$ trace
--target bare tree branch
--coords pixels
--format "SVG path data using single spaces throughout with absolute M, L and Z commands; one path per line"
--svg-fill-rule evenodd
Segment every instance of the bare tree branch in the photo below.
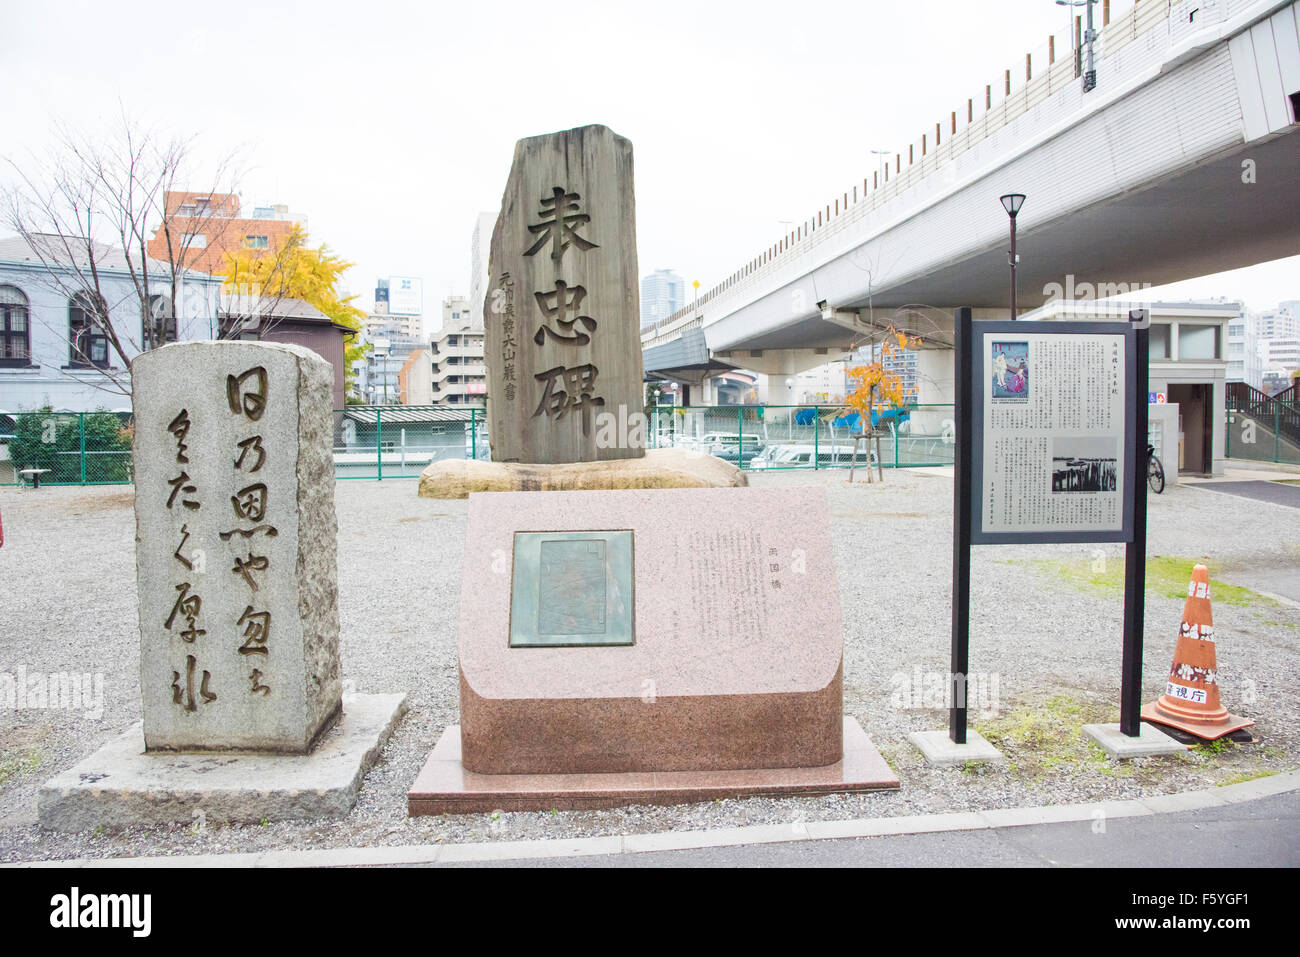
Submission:
M 68 367 L 58 370 L 79 383 L 130 395 L 129 363 L 135 355 L 176 339 L 187 279 L 196 279 L 189 254 L 195 229 L 178 236 L 166 213 L 165 197 L 193 166 L 193 140 L 170 137 L 138 125 L 123 108 L 108 136 L 91 136 L 58 124 L 53 147 L 47 157 L 32 156 L 25 166 L 8 157 L 5 161 L 16 174 L 16 185 L 5 194 L 0 220 L 20 236 L 42 268 L 42 282 L 69 302 L 68 316 L 33 318 L 68 344 Z M 216 162 L 212 193 L 235 191 L 231 179 L 236 155 L 233 151 Z M 166 240 L 166 258 L 149 256 L 150 234 L 160 228 Z M 71 336 L 72 316 L 84 319 L 82 335 Z M 103 341 L 104 355 L 94 354 L 96 339 Z M 118 294 L 123 276 L 131 292 Z M 103 377 L 85 376 L 85 369 L 96 369 Z M 207 312 L 215 318 L 214 301 Z

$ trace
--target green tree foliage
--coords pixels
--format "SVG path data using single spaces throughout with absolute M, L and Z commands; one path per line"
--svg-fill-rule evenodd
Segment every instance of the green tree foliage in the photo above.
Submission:
M 132 450 L 133 431 L 119 415 L 101 410 L 80 415 L 54 413 L 49 406 L 37 411 L 17 414 L 13 437 L 9 442 L 10 458 L 16 470 L 32 468 L 49 469 L 41 481 L 52 483 L 78 483 L 82 481 L 82 429 L 84 424 L 85 480 L 89 482 L 130 482 L 132 477 Z

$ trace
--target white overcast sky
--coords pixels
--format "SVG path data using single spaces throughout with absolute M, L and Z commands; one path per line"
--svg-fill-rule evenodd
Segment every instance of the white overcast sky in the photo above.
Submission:
M 226 4 L 4 0 L 0 5 L 0 153 L 25 163 L 29 148 L 42 149 L 56 121 L 91 131 L 110 121 L 123 103 L 128 113 L 169 134 L 197 135 L 199 152 L 211 158 L 241 147 L 246 171 L 239 185 L 245 207 L 279 201 L 308 216 L 311 236 L 356 263 L 345 283 L 368 310 L 376 276 L 422 276 L 426 316 L 436 316 L 442 296 L 469 292 L 471 231 L 479 210 L 496 210 L 517 138 L 600 122 L 634 142 L 640 270 L 671 268 L 706 288 L 810 214 L 876 168 L 872 149 L 900 150 L 1010 70 L 1021 76 L 1026 51 L 1045 66 L 1048 34 L 1058 33 L 1057 53 L 1067 48 L 1067 11 L 1050 0 L 871 0 L 584 2 L 341 2 Z M 1165 298 L 1220 295 L 1245 299 L 1255 309 L 1300 296 L 1299 257 L 1166 287 Z M 1132 0 L 1112 0 L 1112 17 L 1131 9 Z

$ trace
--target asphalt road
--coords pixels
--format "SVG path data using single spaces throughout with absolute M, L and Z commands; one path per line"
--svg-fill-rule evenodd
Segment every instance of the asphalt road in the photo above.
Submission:
M 1223 807 L 1110 820 L 1020 826 L 981 830 L 837 840 L 823 840 L 597 856 L 435 865 L 450 867 L 600 868 L 605 867 L 820 867 L 1110 867 L 1125 868 L 1200 867 L 1300 867 L 1300 792 L 1290 792 Z
M 1300 509 L 1300 484 L 1284 484 L 1279 481 L 1222 481 L 1198 483 L 1188 483 L 1184 486 L 1214 492 L 1225 493 Z

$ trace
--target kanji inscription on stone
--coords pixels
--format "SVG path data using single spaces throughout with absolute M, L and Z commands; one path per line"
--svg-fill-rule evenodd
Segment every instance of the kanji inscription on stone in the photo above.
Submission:
M 490 279 L 484 303 L 489 435 L 493 461 L 547 464 L 641 457 L 645 447 L 632 441 L 600 442 L 597 418 L 604 414 L 626 417 L 642 410 L 643 397 L 631 142 L 598 125 L 519 140 L 491 244 Z

